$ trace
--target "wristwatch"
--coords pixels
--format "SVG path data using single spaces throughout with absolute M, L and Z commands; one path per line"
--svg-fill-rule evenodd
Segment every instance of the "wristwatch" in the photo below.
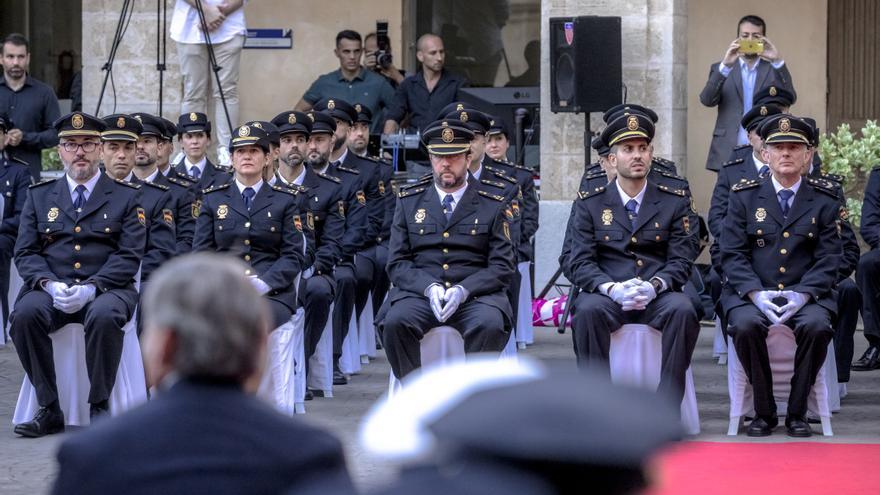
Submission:
M 653 287 L 655 291 L 655 294 L 659 294 L 662 290 L 663 286 L 663 284 L 659 278 L 655 277 L 650 280 L 650 282 Z

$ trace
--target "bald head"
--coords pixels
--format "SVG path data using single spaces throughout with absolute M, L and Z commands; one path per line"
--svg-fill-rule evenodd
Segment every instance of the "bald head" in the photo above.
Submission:
M 442 38 L 434 34 L 428 33 L 418 38 L 417 45 L 417 59 L 422 65 L 424 72 L 441 72 L 443 68 L 445 60 L 445 51 Z

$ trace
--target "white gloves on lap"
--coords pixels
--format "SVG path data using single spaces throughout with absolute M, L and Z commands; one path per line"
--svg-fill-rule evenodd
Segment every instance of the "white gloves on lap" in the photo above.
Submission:
M 53 286 L 51 290 L 56 292 L 50 292 L 53 296 L 53 306 L 63 312 L 68 314 L 72 314 L 79 311 L 96 297 L 96 287 L 91 284 L 75 285 L 64 290 L 58 294 L 59 289 L 58 285 Z M 50 282 L 47 286 L 48 290 L 51 284 L 60 284 L 65 287 L 67 285 L 59 282 Z
M 432 311 L 436 319 L 442 323 L 449 319 L 457 310 L 462 303 L 466 301 L 469 295 L 469 291 L 461 286 L 457 285 L 444 290 L 440 284 L 432 284 L 426 289 L 425 294 L 428 299 Z

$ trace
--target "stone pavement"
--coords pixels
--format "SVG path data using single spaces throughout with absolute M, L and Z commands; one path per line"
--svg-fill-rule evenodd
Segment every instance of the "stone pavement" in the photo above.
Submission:
M 306 403 L 308 414 L 299 418 L 327 428 L 341 438 L 345 445 L 351 471 L 356 483 L 366 490 L 378 487 L 394 478 L 395 467 L 364 452 L 357 444 L 358 423 L 370 405 L 387 390 L 389 367 L 380 352 L 380 357 L 362 369 L 362 373 L 352 378 L 349 385 L 335 388 L 333 399 L 319 399 Z M 54 475 L 54 454 L 64 434 L 40 439 L 18 439 L 12 432 L 11 419 L 22 377 L 22 371 L 13 348 L 0 348 L 0 494 L 26 494 L 45 493 Z M 726 436 L 728 407 L 725 367 L 716 365 L 712 357 L 712 328 L 704 327 L 692 362 L 701 416 L 702 433 L 696 440 L 715 441 L 782 442 L 793 441 L 780 431 L 766 439 L 749 439 L 743 435 L 734 438 Z M 832 422 L 835 436 L 830 438 L 815 436 L 809 442 L 825 442 L 880 443 L 880 372 L 853 372 L 848 397 L 844 400 L 842 411 L 834 415 Z M 558 335 L 554 329 L 537 328 L 536 343 L 524 353 L 543 359 L 565 359 L 573 361 L 570 334 Z M 860 332 L 856 334 L 856 358 L 864 351 L 865 342 Z

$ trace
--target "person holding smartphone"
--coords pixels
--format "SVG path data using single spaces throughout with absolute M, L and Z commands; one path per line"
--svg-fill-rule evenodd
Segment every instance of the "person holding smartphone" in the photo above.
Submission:
M 796 95 L 789 71 L 777 48 L 766 36 L 766 22 L 756 15 L 746 15 L 739 20 L 737 38 L 731 42 L 720 61 L 712 64 L 707 82 L 700 95 L 701 103 L 709 107 L 718 106 L 718 113 L 706 166 L 708 169 L 717 171 L 727 159 L 735 145 L 748 144 L 748 133 L 741 126 L 741 118 L 754 106 L 756 93 L 769 86 L 773 86 L 784 89 Z

